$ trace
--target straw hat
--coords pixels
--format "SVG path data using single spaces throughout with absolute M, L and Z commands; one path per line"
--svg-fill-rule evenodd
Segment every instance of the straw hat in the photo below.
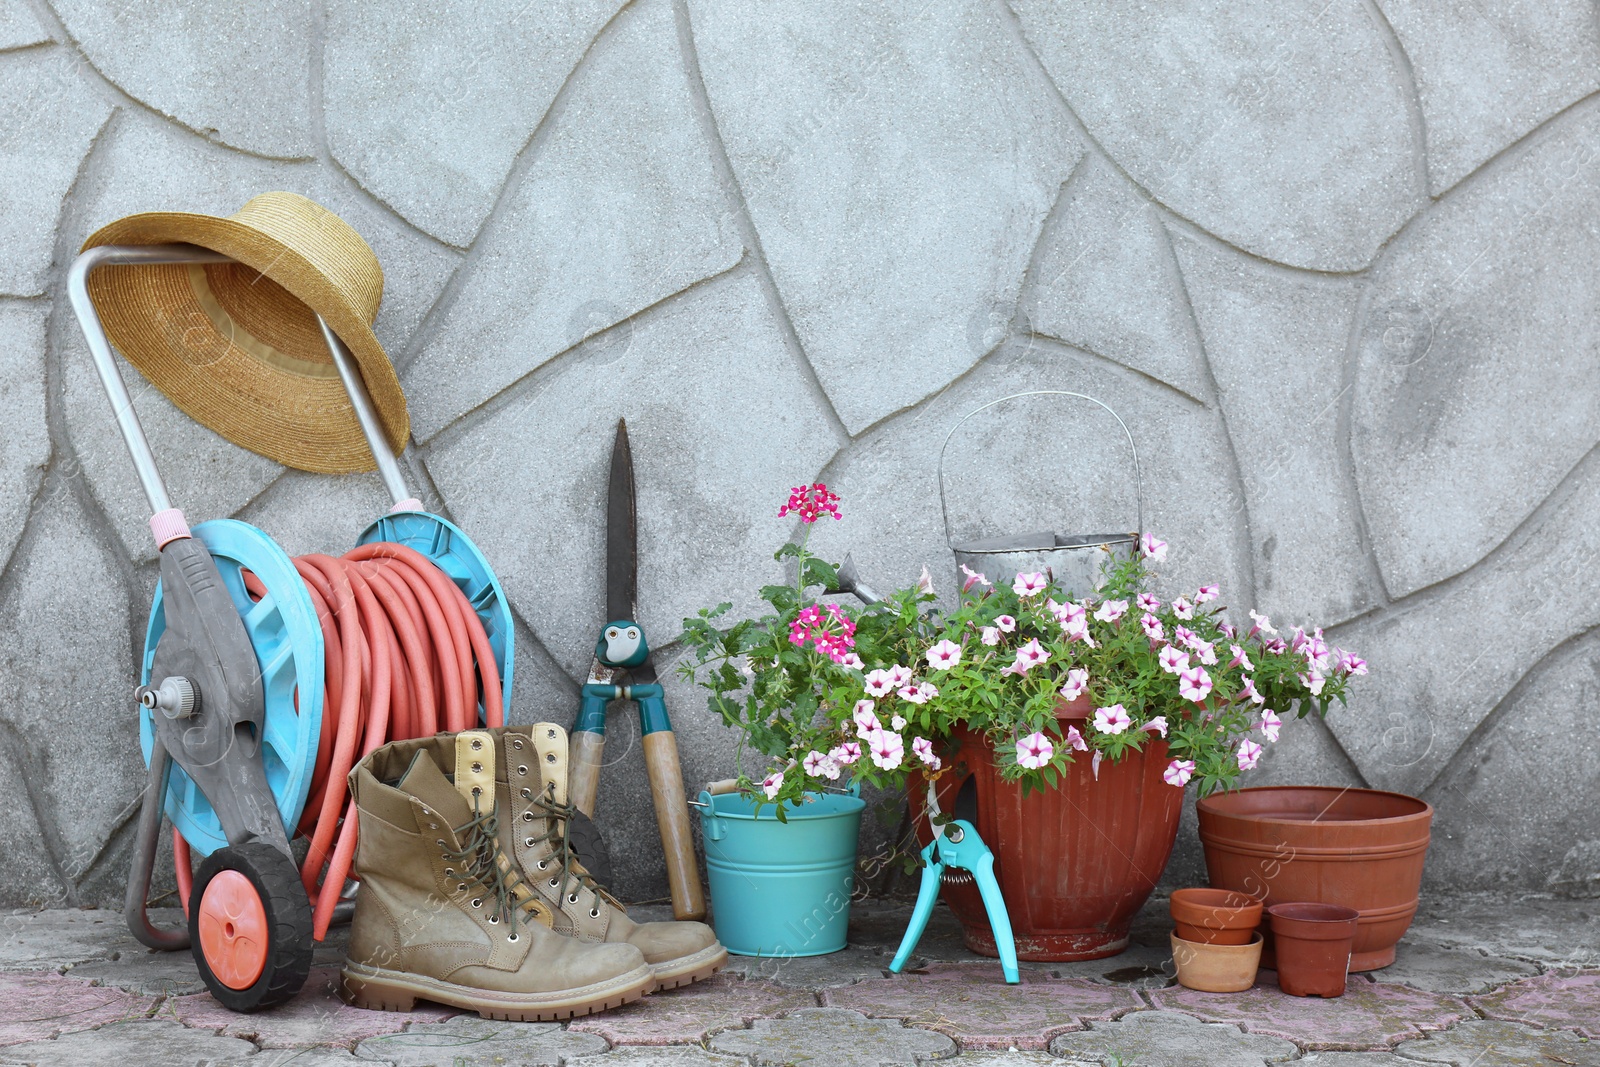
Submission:
M 371 329 L 383 290 L 383 274 L 374 253 L 351 227 L 320 205 L 290 192 L 270 192 L 254 197 L 230 218 L 179 212 L 143 213 L 120 219 L 96 231 L 83 245 L 188 243 L 227 254 L 236 264 L 107 266 L 90 276 L 89 290 L 112 344 L 183 411 L 232 442 L 291 467 L 328 474 L 372 470 L 375 464 L 315 318 L 319 314 L 354 355 L 392 448 L 398 455 L 410 434 L 406 404 L 395 370 Z

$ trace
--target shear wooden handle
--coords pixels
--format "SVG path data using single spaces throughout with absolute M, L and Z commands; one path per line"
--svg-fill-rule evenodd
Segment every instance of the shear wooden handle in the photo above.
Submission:
M 658 730 L 643 735 L 642 746 L 665 857 L 674 915 L 677 920 L 699 920 L 705 916 L 706 904 L 693 847 L 686 797 L 675 734 L 669 730 Z
M 593 817 L 605 744 L 605 734 L 587 730 L 574 730 L 569 739 L 568 797 L 571 803 L 586 815 Z

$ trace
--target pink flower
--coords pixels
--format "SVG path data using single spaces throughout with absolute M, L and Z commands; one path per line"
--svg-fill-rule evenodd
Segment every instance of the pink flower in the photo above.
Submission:
M 1177 674 L 1189 668 L 1189 656 L 1172 645 L 1166 645 L 1157 656 L 1160 666 L 1169 673 Z
M 1327 679 L 1313 667 L 1311 671 L 1297 675 L 1298 679 L 1307 689 L 1312 696 L 1319 696 Z
M 1066 733 L 1066 739 L 1069 743 L 1072 749 L 1079 751 L 1088 751 L 1089 747 L 1076 726 L 1068 725 Z
M 1174 628 L 1172 640 L 1174 644 L 1186 647 L 1191 647 L 1197 636 L 1194 632 L 1185 626 L 1179 625 Z
M 1060 691 L 1061 697 L 1069 702 L 1081 696 L 1086 690 L 1089 678 L 1088 669 L 1080 668 L 1075 668 L 1068 671 L 1065 683 Z
M 1180 788 L 1186 785 L 1191 778 L 1195 768 L 1195 761 L 1173 759 L 1163 773 L 1164 780 L 1169 784 Z
M 1013 663 L 1008 670 L 1012 673 L 1023 676 L 1031 668 L 1041 665 L 1049 660 L 1051 654 L 1041 646 L 1037 639 L 1031 639 L 1028 643 L 1018 649 Z
M 1310 665 L 1320 671 L 1326 671 L 1330 665 L 1330 649 L 1319 631 L 1307 639 L 1301 650 L 1306 657 Z
M 991 626 L 986 626 L 981 628 L 981 640 L 984 645 L 991 646 L 997 646 L 1000 640 L 1000 631 L 997 627 Z
M 864 681 L 864 689 L 869 696 L 876 698 L 886 696 L 895 686 L 893 675 L 888 671 L 881 669 L 876 669 L 868 673 Z
M 1297 652 L 1301 651 L 1308 642 L 1308 638 L 1303 628 L 1297 625 L 1293 630 L 1290 643 L 1290 648 Z
M 913 704 L 925 704 L 930 697 L 929 687 L 922 685 L 913 684 L 902 687 L 897 692 L 899 697 Z
M 866 666 L 857 653 L 849 652 L 839 661 L 841 665 L 854 670 L 863 670 Z
M 961 564 L 960 569 L 966 578 L 962 588 L 963 594 L 976 585 L 987 587 L 992 586 L 984 574 L 973 570 L 965 564 Z
M 1204 641 L 1196 637 L 1190 644 L 1200 662 L 1206 665 L 1215 665 L 1217 661 L 1213 644 Z
M 891 770 L 899 766 L 903 759 L 904 747 L 902 738 L 899 734 L 879 729 L 872 732 L 866 739 L 872 760 L 880 769 Z
M 1269 742 L 1276 742 L 1279 737 L 1279 732 L 1281 725 L 1281 719 L 1272 709 L 1265 709 L 1262 714 L 1262 731 Z
M 1219 628 L 1224 635 L 1232 641 L 1236 636 L 1235 628 L 1230 623 L 1222 622 L 1218 624 Z
M 1212 680 L 1203 667 L 1196 666 L 1190 669 L 1182 671 L 1178 675 L 1180 695 L 1184 698 L 1198 703 L 1203 702 L 1212 688 Z
M 1195 598 L 1195 603 L 1205 603 L 1216 599 L 1220 594 L 1220 588 L 1217 584 L 1202 585 L 1197 592 Z
M 864 737 L 870 732 L 881 728 L 881 724 L 875 713 L 875 703 L 869 699 L 862 699 L 857 701 L 853 709 L 852 718 L 857 730 L 857 736 Z
M 830 750 L 828 757 L 842 766 L 847 766 L 856 762 L 860 757 L 862 753 L 860 744 L 854 741 L 846 741 Z
M 812 777 L 822 777 L 824 766 L 831 762 L 826 754 L 812 749 L 807 755 L 802 762 L 805 772 Z M 834 777 L 836 777 L 838 772 L 836 767 Z
M 909 684 L 913 678 L 913 673 L 909 667 L 897 665 L 889 669 L 889 678 L 892 687 L 897 688 Z
M 1035 732 L 1016 742 L 1016 756 L 1018 765 L 1028 769 L 1037 769 L 1047 764 L 1054 755 L 1054 746 L 1049 737 L 1042 732 Z
M 1020 597 L 1029 598 L 1044 590 L 1049 582 L 1047 576 L 1041 572 L 1018 573 L 1013 584 L 1013 591 Z
M 1147 532 L 1141 537 L 1140 548 L 1143 557 L 1155 563 L 1160 563 L 1164 561 L 1167 555 L 1168 545 L 1165 541 L 1159 540 L 1152 534 Z
M 1263 751 L 1262 745 L 1247 739 L 1242 741 L 1237 752 L 1237 760 L 1238 766 L 1241 771 L 1254 769 Z
M 827 489 L 825 483 L 819 482 L 809 486 L 794 487 L 786 504 L 781 507 L 778 516 L 783 517 L 792 512 L 798 514 L 802 522 L 811 524 L 824 515 L 830 515 L 836 519 L 842 518 L 837 507 L 838 496 Z M 778 777 L 781 784 L 781 772 Z
M 995 623 L 996 627 L 1003 633 L 1012 633 L 1016 628 L 1016 622 L 1015 618 L 1009 615 L 1002 615 L 996 618 Z
M 1128 600 L 1107 600 L 1095 613 L 1095 618 L 1104 622 L 1114 622 L 1121 618 L 1128 608 Z
M 1118 703 L 1111 706 L 1096 709 L 1094 720 L 1094 726 L 1098 732 L 1109 734 L 1120 734 L 1131 725 L 1131 719 L 1122 704 Z
M 1256 704 L 1260 704 L 1264 703 L 1264 698 L 1256 689 L 1250 676 L 1247 675 L 1243 677 L 1243 684 L 1239 695 L 1241 700 L 1248 699 Z
M 1233 657 L 1227 665 L 1227 670 L 1237 666 L 1241 667 L 1248 672 L 1255 669 L 1244 648 L 1236 644 L 1231 644 L 1230 648 Z
M 920 593 L 926 594 L 931 596 L 936 595 L 934 589 L 932 579 L 926 565 L 924 565 L 916 585 L 916 590 Z
M 921 761 L 932 769 L 938 770 L 941 765 L 941 759 L 934 753 L 932 741 L 919 736 L 913 739 L 912 746 L 912 751 Z
M 1254 623 L 1246 638 L 1252 637 L 1259 633 L 1275 634 L 1279 632 L 1271 625 L 1269 617 L 1251 610 L 1248 614 Z
M 895 732 L 903 731 L 908 721 L 902 716 L 897 714 L 891 717 L 891 727 Z
M 1149 732 L 1158 733 L 1164 738 L 1167 736 L 1168 726 L 1167 719 L 1163 716 L 1156 716 L 1139 729 Z
M 771 773 L 764 778 L 761 787 L 768 800 L 775 799 L 783 785 L 785 775 L 782 769 Z
M 947 670 L 961 662 L 961 647 L 952 641 L 945 639 L 936 643 L 927 650 L 926 659 L 931 667 L 938 670 Z
M 1173 601 L 1171 605 L 1172 610 L 1176 617 L 1185 620 L 1193 619 L 1194 605 L 1185 598 L 1180 596 Z
M 1154 642 L 1161 642 L 1164 638 L 1164 628 L 1159 619 L 1153 614 L 1147 613 L 1142 616 L 1140 623 L 1142 630 L 1149 639 Z
M 1344 673 L 1355 676 L 1368 674 L 1368 667 L 1366 661 L 1345 650 L 1337 650 L 1338 669 Z
M 1150 594 L 1146 593 L 1140 593 L 1135 598 L 1136 605 L 1143 611 L 1153 613 L 1159 610 L 1162 605 L 1162 601 Z
M 1091 765 L 1092 772 L 1094 780 L 1098 781 L 1098 770 L 1104 756 L 1103 752 L 1096 750 L 1093 754 Z

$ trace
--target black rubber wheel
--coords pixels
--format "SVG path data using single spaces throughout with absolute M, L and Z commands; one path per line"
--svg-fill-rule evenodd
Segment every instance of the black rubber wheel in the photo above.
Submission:
M 583 866 L 601 887 L 609 891 L 613 889 L 612 866 L 608 848 L 599 828 L 591 819 L 580 810 L 574 809 L 566 827 L 570 848 L 578 857 Z
M 312 912 L 308 897 L 292 860 L 270 845 L 255 842 L 219 849 L 205 859 L 196 877 L 189 906 L 188 921 L 192 952 L 201 976 L 214 999 L 233 1011 L 247 1013 L 272 1007 L 295 997 L 307 979 L 313 953 Z M 206 898 L 208 888 L 215 894 L 209 902 Z M 264 933 L 265 945 L 256 940 Z

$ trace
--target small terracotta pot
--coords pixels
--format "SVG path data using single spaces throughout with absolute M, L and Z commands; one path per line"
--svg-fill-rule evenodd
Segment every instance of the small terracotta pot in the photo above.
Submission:
M 1170 940 L 1179 983 L 1187 988 L 1209 992 L 1239 992 L 1250 988 L 1254 985 L 1259 965 L 1263 940 L 1260 934 L 1252 930 L 1250 942 L 1240 945 L 1230 945 L 1193 942 L 1172 934 Z
M 1360 914 L 1356 909 L 1330 904 L 1303 902 L 1271 905 L 1267 910 L 1275 944 L 1276 964 L 1280 988 L 1286 993 L 1296 996 L 1340 997 L 1344 994 L 1353 943 L 1356 936 Z
M 1175 924 L 1175 935 L 1189 942 L 1219 945 L 1242 946 L 1250 943 L 1261 921 L 1262 903 L 1246 894 L 1222 889 L 1200 888 L 1186 888 L 1173 891 L 1168 907 Z

